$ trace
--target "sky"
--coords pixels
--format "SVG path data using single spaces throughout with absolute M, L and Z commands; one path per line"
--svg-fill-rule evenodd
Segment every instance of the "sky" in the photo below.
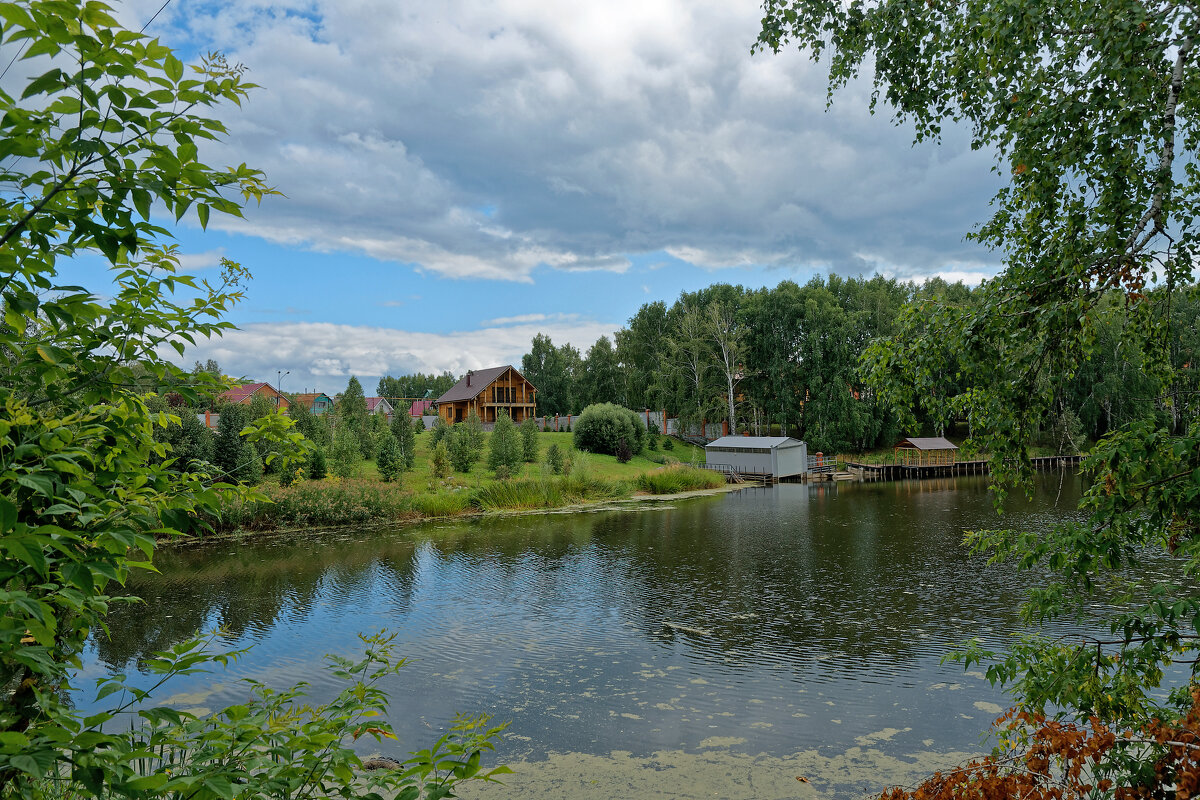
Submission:
M 246 163 L 262 170 L 282 195 L 247 208 L 245 220 L 212 217 L 206 232 L 187 218 L 175 229 L 186 266 L 202 276 L 224 256 L 245 265 L 254 276 L 245 299 L 229 316 L 240 329 L 188 350 L 187 361 L 215 358 L 226 373 L 277 383 L 286 391 L 341 391 L 354 374 L 371 394 L 380 375 L 468 369 L 518 362 L 538 331 L 582 350 L 624 325 L 641 305 L 721 281 L 755 288 L 832 273 L 922 280 L 935 275 L 972 284 L 997 272 L 1000 258 L 963 239 L 984 218 L 997 187 L 993 154 L 971 151 L 966 131 L 948 128 L 940 144 L 913 144 L 912 128 L 868 111 L 869 82 L 852 83 L 827 109 L 825 68 L 798 52 L 751 55 L 761 8 L 739 0 L 438 0 L 171 0 L 146 29 L 187 58 L 216 49 L 249 68 L 248 78 L 261 86 L 243 106 L 216 109 L 230 135 L 200 154 L 209 165 Z M 129 0 L 116 8 L 122 23 L 137 30 L 159 10 L 163 0 Z

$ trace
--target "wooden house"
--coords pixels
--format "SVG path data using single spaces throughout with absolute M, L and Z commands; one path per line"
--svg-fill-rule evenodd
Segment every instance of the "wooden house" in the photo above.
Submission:
M 324 393 L 318 392 L 316 393 L 302 393 L 293 396 L 292 402 L 298 404 L 302 404 L 307 407 L 314 416 L 319 416 L 333 411 L 334 403 L 333 399 Z
M 450 425 L 465 420 L 472 410 L 476 411 L 484 423 L 495 423 L 498 413 L 507 412 L 513 421 L 519 423 L 536 415 L 536 388 L 522 375 L 510 365 L 471 371 L 436 401 L 438 415 Z
M 929 437 L 927 438 L 906 438 L 894 447 L 894 463 L 899 465 L 919 467 L 934 466 L 948 466 L 956 463 L 958 447 L 943 437 Z
M 232 404 L 249 405 L 255 396 L 264 396 L 275 406 L 281 410 L 286 410 L 289 404 L 289 400 L 267 383 L 251 383 L 229 389 L 217 396 L 217 402 L 227 402 Z

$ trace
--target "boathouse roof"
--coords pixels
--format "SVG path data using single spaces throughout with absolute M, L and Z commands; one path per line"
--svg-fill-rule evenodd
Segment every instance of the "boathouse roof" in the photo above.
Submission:
M 725 436 L 714 440 L 706 445 L 706 448 L 745 448 L 768 449 L 799 446 L 804 443 L 790 437 L 781 437 Z
M 925 451 L 936 450 L 956 450 L 959 448 L 944 437 L 928 437 L 924 438 L 916 437 L 911 437 L 905 439 L 895 446 L 898 448 L 911 448 Z

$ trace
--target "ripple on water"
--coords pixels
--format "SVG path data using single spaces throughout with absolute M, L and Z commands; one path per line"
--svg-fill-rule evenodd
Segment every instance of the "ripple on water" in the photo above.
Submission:
M 94 643 L 95 658 L 118 667 L 216 620 L 227 624 L 232 646 L 255 645 L 231 673 L 279 686 L 307 679 L 318 703 L 339 688 L 319 667 L 322 652 L 354 653 L 358 631 L 390 628 L 411 664 L 385 686 L 393 698 L 391 718 L 401 736 L 398 752 L 422 745 L 457 711 L 488 712 L 512 723 L 499 755 L 557 764 L 539 786 L 576 779 L 595 766 L 613 786 L 642 787 L 639 769 L 679 775 L 686 765 L 715 786 L 734 787 L 721 770 L 753 775 L 755 788 L 772 785 L 774 770 L 857 769 L 857 758 L 876 766 L 911 750 L 946 752 L 977 748 L 981 729 L 1005 700 L 985 682 L 939 662 L 947 648 L 971 635 L 999 643 L 1014 630 L 1025 578 L 969 555 L 959 546 L 963 529 L 995 524 L 989 499 L 980 481 L 962 480 L 937 487 L 904 484 L 792 485 L 679 503 L 650 511 L 489 518 L 319 538 L 164 553 L 158 576 L 139 576 L 134 588 L 148 600 L 137 616 L 118 609 L 112 641 Z M 1044 523 L 1065 514 L 1051 506 L 1057 486 L 1014 508 L 1007 521 Z M 233 700 L 239 687 L 226 678 L 205 704 Z M 753 796 L 811 796 L 789 775 L 776 793 Z M 210 678 L 196 677 L 173 691 L 202 692 Z

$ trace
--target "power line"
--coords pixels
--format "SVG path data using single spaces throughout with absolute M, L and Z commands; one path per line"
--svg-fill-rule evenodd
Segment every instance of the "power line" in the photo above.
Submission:
M 144 32 L 154 21 L 161 12 L 170 4 L 172 0 L 165 0 L 165 1 L 145 25 L 143 25 L 139 32 Z

